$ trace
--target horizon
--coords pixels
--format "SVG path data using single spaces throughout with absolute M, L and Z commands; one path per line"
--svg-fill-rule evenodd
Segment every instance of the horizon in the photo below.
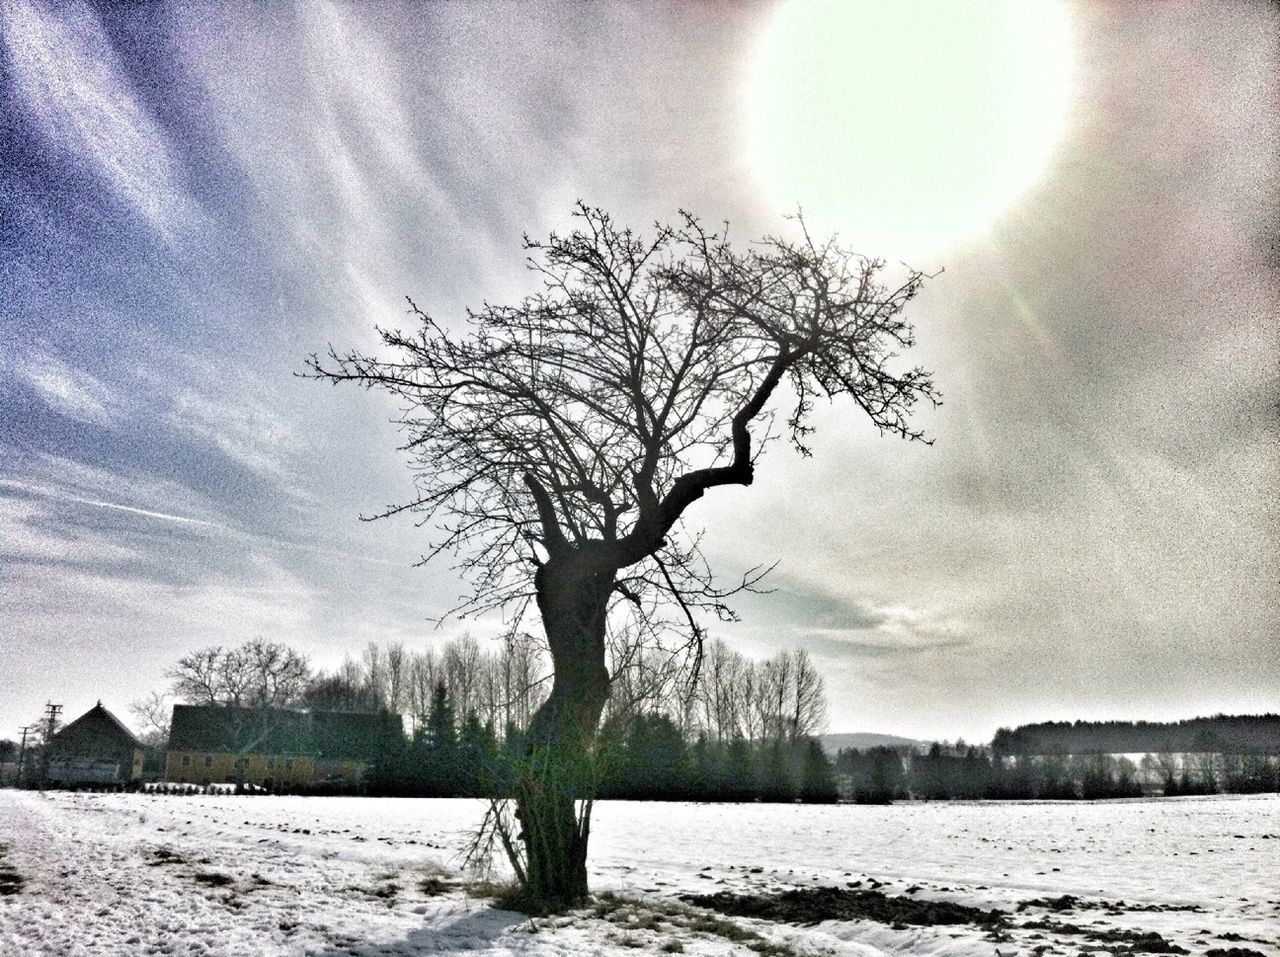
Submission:
M 861 729 L 857 730 L 820 730 L 813 736 L 819 738 L 853 736 L 896 738 L 919 744 L 941 743 L 954 745 L 962 741 L 968 745 L 988 746 L 998 731 L 1058 722 L 1070 724 L 1093 723 L 1175 724 L 1207 719 L 1224 718 L 1273 717 L 1280 715 L 1279 711 L 1250 713 L 1239 712 L 1189 715 L 1185 717 L 1165 719 L 1121 718 L 1061 718 L 1036 720 L 1000 725 L 985 737 L 973 739 L 963 735 L 920 736 L 906 735 L 891 731 Z M 137 718 L 125 707 L 122 711 L 101 700 L 96 700 L 94 704 L 77 711 L 69 716 L 65 706 L 57 726 L 59 730 L 100 705 L 120 721 L 137 736 Z M 172 714 L 172 706 L 205 707 L 174 699 L 169 706 Z M 305 711 L 316 710 L 326 711 L 332 709 L 291 706 L 284 709 Z M 0 733 L 0 740 L 17 740 Z M 408 715 L 402 711 L 392 713 L 404 718 Z M 227 705 L 213 705 L 213 707 L 227 707 Z

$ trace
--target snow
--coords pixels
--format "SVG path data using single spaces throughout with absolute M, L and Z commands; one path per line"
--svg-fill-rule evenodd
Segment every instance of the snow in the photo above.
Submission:
M 994 942 L 976 925 L 893 928 L 869 921 L 826 921 L 812 928 L 734 917 L 733 922 L 799 954 L 902 955 L 1008 955 L 1047 945 L 1051 954 L 1105 953 L 1104 945 L 1062 933 L 1016 929 L 1024 921 L 1042 917 L 1095 929 L 1155 931 L 1193 954 L 1234 946 L 1280 957 L 1280 795 L 1089 803 L 1049 802 L 897 804 L 889 807 L 666 804 L 607 801 L 597 806 L 592 833 L 592 888 L 640 901 L 640 908 L 671 911 L 681 893 L 737 892 L 880 881 L 884 893 L 1008 910 L 1014 928 L 1006 942 Z M 461 890 L 460 855 L 484 808 L 480 801 L 152 794 L 93 794 L 0 791 L 0 855 L 26 882 L 19 894 L 0 897 L 0 955 L 44 957 L 71 955 L 394 955 L 453 953 L 542 955 L 635 954 L 678 945 L 691 955 L 753 954 L 746 943 L 697 932 L 674 918 L 649 929 L 629 928 L 584 912 L 570 918 L 529 920 Z M 1081 908 L 1063 914 L 1018 904 L 1068 894 L 1081 898 Z M 445 882 L 445 893 L 428 894 L 421 882 L 432 877 Z

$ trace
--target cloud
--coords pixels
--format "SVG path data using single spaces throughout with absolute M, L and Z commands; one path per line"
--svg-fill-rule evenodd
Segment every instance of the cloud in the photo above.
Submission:
M 839 581 L 829 581 L 829 588 L 799 584 L 781 575 L 774 591 L 767 594 L 743 596 L 738 606 L 744 622 L 723 629 L 726 635 L 760 647 L 758 653 L 767 654 L 766 648 L 801 646 L 830 661 L 857 659 L 908 659 L 972 645 L 973 639 L 962 612 L 950 604 L 936 606 L 878 603 L 869 597 L 841 595 Z
M 264 399 L 260 378 L 256 380 L 246 373 L 225 373 L 210 363 L 188 358 L 185 363 L 190 373 L 182 378 L 188 383 L 173 394 L 166 417 L 168 424 L 200 443 L 212 444 L 232 460 L 265 478 L 282 481 L 292 477 L 291 461 L 302 445 L 295 423 Z
M 50 583 L 68 573 L 168 581 L 191 571 L 199 557 L 234 549 L 242 533 L 225 521 L 205 498 L 175 483 L 87 466 L 65 457 L 27 454 L 2 445 L 8 474 L 0 478 L 0 559 L 12 568 L 21 565 L 42 567 Z
M 60 3 L 55 14 L 37 4 L 16 0 L 6 5 L 4 38 L 12 71 L 11 80 L 23 104 L 47 141 L 83 160 L 88 160 L 113 191 L 167 239 L 198 215 L 198 209 L 184 189 L 162 127 L 133 94 L 109 40 L 93 12 L 83 5 Z
M 909 642 L 864 640 L 859 638 L 819 631 L 810 633 L 798 642 L 827 658 L 840 659 L 856 658 L 863 659 L 901 659 L 927 655 L 934 652 L 963 648 L 970 644 L 970 640 L 959 638 L 932 640 L 917 640 Z
M 774 612 L 793 622 L 794 627 L 817 632 L 822 631 L 837 633 L 861 632 L 876 628 L 887 621 L 887 614 L 864 598 L 848 598 L 832 590 L 797 584 L 780 575 L 776 583 L 766 578 L 765 585 L 776 584 L 775 590 L 762 597 L 760 601 L 769 605 Z
M 128 505 L 85 498 L 73 495 L 54 495 L 50 495 L 57 500 L 127 513 L 157 520 L 223 529 L 228 527 L 217 523 Z M 21 491 L 31 491 L 39 494 L 45 491 L 21 482 L 14 482 L 0 479 L 0 489 L 6 488 Z
M 33 353 L 17 360 L 16 371 L 39 395 L 46 405 L 61 414 L 80 421 L 105 427 L 113 427 L 121 422 L 125 409 L 124 403 L 112 388 L 88 372 L 74 367 L 53 356 L 41 353 Z

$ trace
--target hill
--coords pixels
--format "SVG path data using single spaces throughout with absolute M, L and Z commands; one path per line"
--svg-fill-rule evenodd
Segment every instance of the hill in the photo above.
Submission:
M 853 749 L 864 750 L 874 747 L 924 747 L 928 742 L 892 735 L 872 733 L 832 733 L 818 736 L 824 750 L 828 755 L 835 756 L 840 750 Z

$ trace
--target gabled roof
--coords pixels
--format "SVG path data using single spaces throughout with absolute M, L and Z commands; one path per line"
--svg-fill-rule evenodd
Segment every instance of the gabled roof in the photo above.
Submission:
M 55 734 L 54 741 L 69 741 L 92 728 L 95 732 L 106 732 L 110 736 L 120 738 L 122 744 L 137 748 L 145 747 L 130 730 L 112 712 L 105 708 L 99 700 L 94 707 L 67 725 Z
M 168 750 L 214 752 L 287 754 L 308 753 L 312 750 L 307 716 L 300 712 L 277 709 L 258 709 L 216 705 L 174 705 Z

